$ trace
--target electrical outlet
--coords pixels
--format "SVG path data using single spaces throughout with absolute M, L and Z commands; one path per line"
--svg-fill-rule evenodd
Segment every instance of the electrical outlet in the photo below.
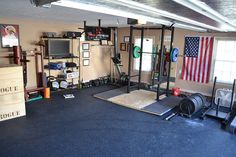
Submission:
M 179 74 L 183 73 L 182 72 L 182 70 L 179 70 Z

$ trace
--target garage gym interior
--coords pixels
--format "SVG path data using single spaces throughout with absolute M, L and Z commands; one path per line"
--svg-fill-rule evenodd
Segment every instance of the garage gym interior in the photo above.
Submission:
M 0 7 L 0 157 L 140 157 L 236 157 L 236 115 L 235 94 L 236 72 L 236 0 L 230 0 L 60 0 L 0 0 Z

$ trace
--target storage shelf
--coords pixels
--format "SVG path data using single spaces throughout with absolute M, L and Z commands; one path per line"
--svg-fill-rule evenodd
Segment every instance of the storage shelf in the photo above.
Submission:
M 59 69 L 61 70 L 57 69 L 50 69 L 46 67 L 43 68 L 46 70 L 60 70 L 58 71 L 62 70 L 74 68 L 79 69 L 80 67 L 81 66 L 77 66 L 75 67 L 67 67 L 64 69 Z
M 66 89 L 59 89 L 55 91 L 53 90 L 51 90 L 51 93 L 61 92 L 66 91 L 68 91 L 72 89 L 78 89 L 78 84 L 76 84 L 72 87 L 70 87 Z
M 61 79 L 62 80 L 68 80 L 79 79 L 79 77 L 74 78 L 70 78 L 64 79 L 66 78 L 62 78 L 54 77 L 59 80 Z
M 66 57 L 58 58 L 48 57 L 44 57 L 44 59 L 56 60 L 59 59 L 57 60 L 62 59 L 72 59 L 79 58 L 81 57 L 74 56 L 72 57 Z
M 72 68 L 79 68 L 81 66 L 78 66 L 74 67 L 66 67 L 67 69 Z
M 45 41 L 48 40 L 53 39 L 66 40 L 66 39 L 70 40 L 71 50 L 70 55 L 72 56 L 51 56 L 49 51 L 48 56 L 46 56 L 43 58 L 49 62 L 44 65 L 48 65 L 50 61 L 51 62 L 59 62 L 57 61 L 66 62 L 72 62 L 76 63 L 77 66 L 73 67 L 66 67 L 60 70 L 55 69 L 45 68 L 47 75 L 52 76 L 53 76 L 56 78 L 61 73 L 59 72 L 63 70 L 78 71 L 80 73 L 80 52 L 80 38 L 76 38 L 58 37 L 42 37 L 41 39 Z M 80 85 L 80 75 L 79 76 L 75 78 L 71 78 L 67 79 L 59 78 L 57 79 L 65 80 L 73 86 L 73 88 L 69 87 L 68 89 L 60 89 L 57 91 L 53 91 L 51 92 L 65 91 L 63 90 L 74 89 L 81 86 Z
M 43 36 L 40 38 L 45 39 L 80 39 L 78 38 L 74 38 L 70 37 L 72 38 L 64 37 L 48 37 L 44 36 L 46 37 Z

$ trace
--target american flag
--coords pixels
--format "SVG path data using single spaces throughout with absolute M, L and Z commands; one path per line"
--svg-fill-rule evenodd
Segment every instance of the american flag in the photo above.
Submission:
M 207 83 L 209 82 L 210 70 L 212 56 L 213 46 L 213 37 L 185 37 L 184 59 L 183 63 L 182 74 L 182 79 L 185 80 L 193 81 L 203 83 Z

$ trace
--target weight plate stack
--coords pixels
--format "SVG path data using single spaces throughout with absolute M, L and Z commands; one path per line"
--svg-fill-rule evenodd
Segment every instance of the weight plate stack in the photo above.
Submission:
M 205 107 L 206 102 L 205 98 L 202 94 L 198 93 L 194 93 L 196 94 L 192 94 L 190 97 L 184 98 L 184 99 L 180 101 L 179 105 L 180 113 L 189 117 L 190 117 L 195 113 L 202 109 L 204 107 Z
M 195 93 L 190 96 L 195 96 L 195 95 L 199 97 L 200 98 L 202 102 L 204 107 L 208 107 L 207 102 L 206 104 L 206 99 L 202 94 L 198 93 Z

